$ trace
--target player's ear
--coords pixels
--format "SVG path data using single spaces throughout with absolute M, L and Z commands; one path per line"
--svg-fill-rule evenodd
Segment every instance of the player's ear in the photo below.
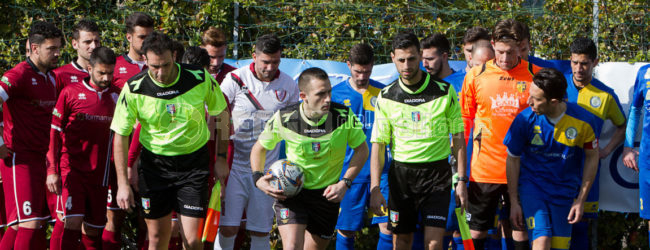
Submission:
M 599 58 L 597 57 L 594 61 L 594 65 L 592 66 L 596 67 L 597 66 L 599 62 Z
M 301 99 L 305 102 L 307 102 L 307 98 L 306 100 L 307 94 L 305 93 L 306 92 L 300 91 L 299 95 L 300 99 Z

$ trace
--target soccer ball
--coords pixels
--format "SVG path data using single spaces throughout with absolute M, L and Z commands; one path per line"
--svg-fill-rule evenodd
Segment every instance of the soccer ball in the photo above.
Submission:
M 294 163 L 289 161 L 285 159 L 280 159 L 271 165 L 268 170 L 268 174 L 271 174 L 273 177 L 270 182 L 271 186 L 275 188 L 283 191 L 285 196 L 290 197 L 296 196 L 301 190 L 303 186 L 303 173 L 302 168 Z

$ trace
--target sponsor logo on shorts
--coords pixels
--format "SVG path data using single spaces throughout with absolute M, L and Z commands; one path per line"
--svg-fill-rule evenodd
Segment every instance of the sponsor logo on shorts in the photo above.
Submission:
M 428 215 L 427 214 L 426 219 L 435 220 L 439 220 L 446 221 L 446 217 L 437 215 Z
M 203 211 L 204 209 L 203 207 L 193 206 L 185 204 L 184 206 L 183 204 L 183 208 L 191 210 L 199 211 Z
M 150 199 L 148 198 L 142 198 L 142 206 L 145 213 L 148 214 L 150 213 Z

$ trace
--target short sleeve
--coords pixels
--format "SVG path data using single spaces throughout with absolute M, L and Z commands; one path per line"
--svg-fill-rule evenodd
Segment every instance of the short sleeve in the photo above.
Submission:
M 621 126 L 625 124 L 626 118 L 623 110 L 618 98 L 616 94 L 612 92 L 611 94 L 610 92 L 610 96 L 608 99 L 610 103 L 609 102 L 607 113 L 607 119 L 610 119 L 615 126 Z
M 348 138 L 347 142 L 348 144 L 351 148 L 355 148 L 359 146 L 366 140 L 366 136 L 363 130 L 363 126 L 357 117 L 352 111 L 350 108 L 348 112 L 349 116 L 348 123 L 351 125 L 345 128 L 348 130 Z
M 521 156 L 524 150 L 528 136 L 527 137 L 526 133 L 528 126 L 524 114 L 520 113 L 511 124 L 511 125 L 506 135 L 503 143 L 506 146 L 509 153 L 514 156 Z
M 217 81 L 205 70 L 204 72 L 204 76 L 208 85 L 208 89 L 206 99 L 207 110 L 209 115 L 215 116 L 219 114 L 226 109 L 227 105 L 226 100 Z
M 392 127 L 390 121 L 387 117 L 386 111 L 387 112 L 385 105 L 386 105 L 381 92 L 376 101 L 375 118 L 371 138 L 371 143 L 379 143 L 387 145 L 391 143 Z
M 114 116 L 111 125 L 111 130 L 120 135 L 126 136 L 130 134 L 136 121 L 137 113 L 136 104 L 133 95 L 130 91 L 128 84 L 125 84 L 118 98 L 115 109 Z
M 453 85 L 450 85 L 449 90 L 448 97 L 450 100 L 450 104 L 446 110 L 447 124 L 448 129 L 450 134 L 460 133 L 464 131 L 464 125 L 463 121 L 459 102 L 457 96 L 458 96 Z
M 5 101 L 6 101 L 18 91 L 20 86 L 21 78 L 20 74 L 14 70 L 10 70 L 6 72 L 5 72 L 0 81 L 0 96 L 4 102 Z
M 281 126 L 280 111 L 277 111 L 270 120 L 267 121 L 265 128 L 258 138 L 258 143 L 268 150 L 273 150 L 276 146 L 282 139 L 280 132 Z

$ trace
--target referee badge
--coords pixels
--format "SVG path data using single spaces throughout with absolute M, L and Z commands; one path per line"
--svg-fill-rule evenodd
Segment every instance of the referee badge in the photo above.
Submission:
M 319 152 L 321 148 L 321 146 L 320 142 L 312 142 L 312 150 L 315 152 Z
M 288 220 L 289 216 L 289 210 L 286 208 L 282 208 L 280 211 L 280 217 L 283 221 L 285 224 Z
M 168 114 L 169 113 L 171 115 L 172 119 L 172 121 L 174 120 L 176 112 L 176 109 L 175 104 L 166 104 L 166 109 Z
M 395 227 L 399 221 L 399 212 L 391 210 L 389 218 L 392 226 Z
M 413 111 L 411 117 L 412 115 L 412 121 L 415 122 L 419 122 L 421 120 L 421 116 L 419 111 Z
M 150 199 L 148 198 L 142 198 L 142 205 L 143 209 L 146 214 L 149 214 L 150 210 Z

